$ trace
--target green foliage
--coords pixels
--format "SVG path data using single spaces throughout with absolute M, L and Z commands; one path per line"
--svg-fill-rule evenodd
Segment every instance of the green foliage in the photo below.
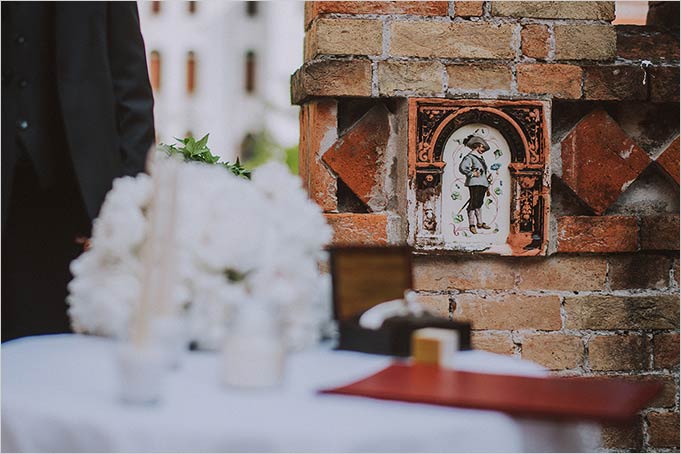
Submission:
M 268 131 L 265 130 L 258 133 L 253 136 L 252 152 L 250 157 L 244 160 L 244 166 L 248 169 L 253 169 L 271 160 L 276 160 L 285 163 L 293 174 L 298 174 L 298 147 L 296 146 L 285 148 L 275 141 L 275 140 Z
M 166 153 L 170 156 L 179 155 L 183 157 L 184 161 L 188 161 L 199 162 L 214 165 L 220 165 L 238 176 L 249 179 L 251 172 L 243 167 L 240 163 L 238 157 L 234 164 L 227 162 L 220 162 L 220 156 L 213 155 L 207 145 L 209 134 L 207 134 L 197 141 L 194 137 L 187 137 L 183 139 L 175 138 L 180 145 L 169 145 L 161 143 L 158 148 Z
M 299 153 L 298 146 L 293 146 L 285 149 L 286 159 L 286 164 L 291 171 L 295 175 L 299 174 Z

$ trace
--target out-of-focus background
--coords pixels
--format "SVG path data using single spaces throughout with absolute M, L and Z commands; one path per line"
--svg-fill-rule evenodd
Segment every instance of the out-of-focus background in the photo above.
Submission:
M 298 107 L 290 104 L 290 76 L 303 63 L 303 24 L 304 2 L 284 0 L 270 1 L 240 1 L 205 0 L 201 1 L 138 1 L 142 33 L 145 40 L 150 77 L 154 91 L 157 142 L 174 143 L 174 137 L 194 136 L 198 138 L 210 132 L 209 148 L 224 160 L 233 161 L 237 156 L 250 167 L 272 158 L 287 161 L 293 170 L 297 172 L 297 148 L 299 136 Z
M 150 76 L 154 90 L 157 142 L 172 143 L 175 137 L 210 135 L 209 147 L 224 160 L 232 161 L 238 157 L 250 168 L 272 158 L 287 162 L 293 171 L 297 172 L 297 149 L 299 136 L 298 107 L 290 104 L 290 76 L 303 63 L 304 15 L 304 2 L 294 0 L 246 1 L 205 0 L 199 1 L 138 1 L 142 31 L 146 45 Z M 616 1 L 616 24 L 645 24 L 648 1 Z

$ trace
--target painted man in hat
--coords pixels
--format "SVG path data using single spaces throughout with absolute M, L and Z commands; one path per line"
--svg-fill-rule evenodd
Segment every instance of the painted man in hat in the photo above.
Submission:
M 484 200 L 485 194 L 489 192 L 489 187 L 491 179 L 486 163 L 483 157 L 483 153 L 489 150 L 489 145 L 483 138 L 473 135 L 469 135 L 462 143 L 472 150 L 462 159 L 459 168 L 460 172 L 466 177 L 465 186 L 469 188 L 470 196 L 467 209 L 470 229 L 471 233 L 476 234 L 478 229 L 490 229 L 490 227 L 482 221 L 481 210 Z

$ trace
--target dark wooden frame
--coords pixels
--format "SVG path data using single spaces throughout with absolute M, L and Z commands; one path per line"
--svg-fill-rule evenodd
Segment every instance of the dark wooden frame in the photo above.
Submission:
M 333 292 L 333 302 L 334 318 L 337 320 L 348 319 L 357 315 L 359 311 L 349 314 L 343 311 L 343 303 L 339 290 L 343 284 L 345 286 L 344 277 L 340 275 L 338 260 L 343 256 L 353 258 L 359 261 L 369 256 L 378 257 L 384 257 L 391 256 L 403 259 L 403 279 L 404 288 L 395 289 L 394 292 L 386 291 L 387 299 L 391 298 L 402 298 L 404 290 L 413 288 L 412 263 L 412 248 L 405 245 L 399 245 L 397 246 L 337 246 L 329 248 L 330 256 L 330 268 L 332 280 Z M 362 304 L 365 310 L 386 300 L 371 302 L 374 304 Z M 368 275 L 364 278 L 369 281 L 372 279 L 372 275 Z M 358 269 L 361 270 L 364 265 L 359 264 Z

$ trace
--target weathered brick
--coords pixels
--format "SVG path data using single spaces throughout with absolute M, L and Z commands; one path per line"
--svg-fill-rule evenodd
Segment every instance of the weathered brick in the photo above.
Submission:
M 641 452 L 643 437 L 643 416 L 637 416 L 634 420 L 624 425 L 620 424 L 616 425 L 603 425 L 602 430 L 602 442 L 603 448 L 610 449 L 631 449 L 637 452 Z
M 579 19 L 602 20 L 610 21 L 614 19 L 615 15 L 615 9 L 614 2 L 605 2 L 559 1 L 493 1 L 491 12 L 493 16 L 508 16 L 522 18 L 567 19 Z
M 454 6 L 455 10 L 454 12 L 456 16 L 463 17 L 467 17 L 482 16 L 483 12 L 483 1 L 455 1 Z
M 520 274 L 519 288 L 525 290 L 555 290 L 578 291 L 601 290 L 605 287 L 607 268 L 605 258 L 596 256 L 565 256 L 557 255 L 552 257 L 542 258 L 529 258 L 515 264 Z
M 638 219 L 633 216 L 566 216 L 558 218 L 558 227 L 557 246 L 558 252 L 586 252 L 597 253 L 634 251 L 638 250 Z
M 663 66 L 654 67 L 649 70 L 650 90 L 650 102 L 679 102 L 679 65 L 671 67 L 661 67 Z
M 510 24 L 497 25 L 490 23 L 483 23 L 407 22 L 393 22 L 391 28 L 390 55 L 397 56 L 428 57 L 498 59 L 511 58 L 515 55 L 511 45 L 514 26 Z
M 526 335 L 522 341 L 522 358 L 536 362 L 550 369 L 555 370 L 572 369 L 578 367 L 582 364 L 584 355 L 584 348 L 579 336 L 568 335 L 555 333 L 541 333 L 537 334 Z
M 420 95 L 437 95 L 443 93 L 443 65 L 438 62 L 383 61 L 378 63 L 378 84 L 379 94 L 383 96 L 391 96 L 397 93 L 406 91 Z
M 637 370 L 644 369 L 647 365 L 647 351 L 646 340 L 642 335 L 630 334 L 628 335 L 594 336 L 589 343 L 589 365 L 592 370 Z
M 522 329 L 556 330 L 561 328 L 560 305 L 560 298 L 556 296 L 529 296 L 513 294 L 505 295 L 490 295 L 482 296 L 474 294 L 459 294 L 454 297 L 456 305 L 453 318 L 471 322 L 473 329 L 515 330 Z
M 608 330 L 625 329 L 677 329 L 679 325 L 679 306 L 678 295 L 638 296 L 611 296 L 589 295 L 585 296 L 566 297 L 564 305 L 566 317 L 565 326 L 569 329 L 604 329 Z
M 333 212 L 337 210 L 337 180 L 329 171 L 317 156 L 311 156 L 309 166 L 309 192 L 310 198 L 316 202 L 321 207 L 324 212 Z
M 680 349 L 679 346 L 680 338 L 679 333 L 665 333 L 654 335 L 653 342 L 654 367 L 671 369 L 678 368 L 679 364 Z
M 676 182 L 678 185 L 680 182 L 680 160 L 681 160 L 679 148 L 679 137 L 677 137 L 656 160 L 656 163 L 666 171 Z
M 422 305 L 429 311 L 438 316 L 445 318 L 449 318 L 449 308 L 450 304 L 448 295 L 423 295 L 421 294 L 417 296 L 417 301 Z
M 357 213 L 340 213 L 336 214 L 325 214 L 326 220 L 334 231 L 332 245 L 385 245 L 388 243 L 387 238 L 387 214 L 383 213 L 355 214 Z
M 584 86 L 584 98 L 588 100 L 646 100 L 648 96 L 647 87 L 642 84 L 643 71 L 637 66 L 610 65 L 608 66 L 588 66 L 584 68 L 585 75 Z
M 301 179 L 303 188 L 309 193 L 309 168 L 308 159 L 310 154 L 309 151 L 309 136 L 313 133 L 310 127 L 309 114 L 309 104 L 301 106 L 299 113 L 299 124 L 300 136 L 298 150 L 298 173 Z
M 369 205 L 374 190 L 377 185 L 376 178 L 382 163 L 380 158 L 384 155 L 390 133 L 390 128 L 387 110 L 383 104 L 378 104 L 372 108 L 323 155 L 323 160 L 361 201 Z
M 608 276 L 612 290 L 633 289 L 660 289 L 669 287 L 669 274 L 672 264 L 672 258 L 667 256 L 656 254 L 646 254 L 640 253 L 632 255 L 615 255 L 608 258 L 609 266 Z
M 579 66 L 560 64 L 517 64 L 517 74 L 518 90 L 525 93 L 534 94 L 546 94 L 551 95 L 559 99 L 579 99 L 581 96 L 582 70 Z
M 587 205 L 598 215 L 603 214 L 650 163 L 650 158 L 622 129 L 604 110 L 596 110 L 585 116 L 561 142 L 562 180 Z
M 521 33 L 521 47 L 523 55 L 534 58 L 543 59 L 547 58 L 550 46 L 549 41 L 550 37 L 547 25 L 537 24 L 529 24 L 523 26 Z
M 673 273 L 673 282 L 675 282 L 677 289 L 681 284 L 681 279 L 680 281 L 681 276 L 678 274 L 681 272 L 680 267 L 680 262 L 678 258 L 676 258 L 675 260 L 674 258 Z
M 641 217 L 640 234 L 640 241 L 641 249 L 648 250 L 665 250 L 674 251 L 679 250 L 679 230 L 680 228 L 679 215 L 675 214 L 666 214 L 668 215 L 648 216 Z
M 482 331 L 472 331 L 472 347 L 477 350 L 482 350 L 499 354 L 512 355 L 514 350 L 514 344 L 510 332 L 498 333 Z
M 414 285 L 418 290 L 481 289 L 508 289 L 513 288 L 515 280 L 514 264 L 508 260 L 501 258 L 484 260 L 476 257 L 450 256 L 452 257 L 415 257 L 414 262 Z
M 305 30 L 307 30 L 312 22 L 317 16 L 319 14 L 318 9 L 318 4 L 321 2 L 315 1 L 304 1 L 304 18 Z
M 301 104 L 311 97 L 328 97 L 345 96 L 370 97 L 372 82 L 371 61 L 363 59 L 355 59 L 351 60 L 327 60 L 310 62 L 305 64 L 294 73 L 291 82 L 291 99 L 293 104 Z
M 646 59 L 655 63 L 660 62 L 670 62 L 679 60 L 679 34 L 664 32 L 652 27 L 633 25 L 619 25 L 615 27 L 617 35 L 617 55 L 622 58 L 632 60 L 637 60 Z
M 650 446 L 656 448 L 679 448 L 679 437 L 680 427 L 679 420 L 680 416 L 678 412 L 674 413 L 666 413 L 652 412 L 647 415 L 649 426 L 648 430 Z
M 336 101 L 332 99 L 323 99 L 310 102 L 301 107 L 301 132 L 299 166 L 299 172 L 310 197 L 325 211 L 333 211 L 337 210 L 336 189 L 336 180 L 319 158 L 335 141 L 337 137 L 337 110 Z
M 616 34 L 613 26 L 607 25 L 556 25 L 554 28 L 555 52 L 555 58 L 559 60 L 608 60 L 613 59 L 616 55 Z
M 382 51 L 382 37 L 383 25 L 380 20 L 370 19 L 333 19 L 321 18 L 313 23 L 305 38 L 305 61 L 313 59 L 319 55 L 380 55 Z
M 482 90 L 510 90 L 511 86 L 512 76 L 511 70 L 508 66 L 502 65 L 480 64 L 457 64 L 457 65 L 447 65 L 448 85 L 450 90 L 473 90 L 477 91 Z
M 646 24 L 648 25 L 665 31 L 678 33 L 679 17 L 680 10 L 678 2 L 672 1 L 650 1 L 648 4 L 648 11 L 646 17 Z
M 448 1 L 313 1 L 315 2 L 308 1 L 310 11 L 306 16 L 306 24 L 319 15 L 336 13 L 343 14 L 412 15 L 429 16 L 448 16 Z

